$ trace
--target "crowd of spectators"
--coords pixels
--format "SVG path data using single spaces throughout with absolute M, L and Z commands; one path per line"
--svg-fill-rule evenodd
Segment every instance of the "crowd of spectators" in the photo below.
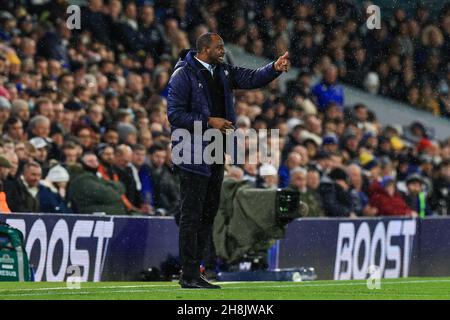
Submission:
M 419 121 L 405 128 L 393 125 L 381 126 L 374 113 L 363 104 L 347 107 L 340 80 L 363 86 L 365 71 L 379 64 L 376 70 L 390 78 L 395 74 L 400 82 L 405 75 L 425 78 L 418 86 L 420 93 L 428 86 L 429 97 L 434 95 L 433 84 L 441 86 L 450 79 L 416 68 L 429 68 L 428 59 L 439 57 L 439 71 L 446 60 L 444 47 L 449 41 L 444 39 L 438 51 L 420 45 L 420 41 L 410 48 L 418 50 L 422 64 L 390 48 L 394 41 L 380 40 L 380 33 L 387 32 L 392 35 L 415 23 L 420 33 L 433 23 L 422 14 L 405 22 L 399 17 L 384 25 L 381 31 L 362 31 L 351 15 L 342 15 L 342 7 L 326 2 L 322 11 L 303 0 L 289 10 L 290 1 L 277 1 L 275 5 L 261 5 L 256 1 L 237 2 L 217 1 L 147 1 L 91 0 L 81 10 L 81 30 L 70 30 L 65 23 L 67 3 L 50 1 L 41 5 L 21 5 L 19 1 L 1 1 L 0 11 L 0 212 L 39 212 L 174 215 L 179 199 L 177 177 L 171 167 L 170 130 L 167 118 L 166 85 L 181 50 L 190 48 L 198 36 L 206 31 L 219 32 L 226 40 L 244 46 L 254 54 L 274 58 L 288 49 L 293 65 L 302 69 L 297 79 L 289 83 L 286 92 L 281 92 L 278 80 L 263 89 L 236 92 L 237 130 L 258 129 L 279 129 L 279 137 L 272 135 L 281 147 L 277 163 L 226 165 L 226 176 L 236 179 L 246 179 L 257 187 L 266 188 L 287 187 L 299 190 L 309 206 L 309 216 L 448 215 L 450 206 L 450 138 L 438 142 Z M 394 95 L 392 90 L 403 87 L 380 77 L 380 94 Z M 362 57 L 364 67 L 356 65 L 353 56 L 357 60 Z M 439 102 L 449 98 L 439 91 Z M 448 21 L 444 10 L 440 22 Z M 316 75 L 320 77 L 318 84 L 312 83 Z M 411 66 L 409 73 L 400 64 Z
M 222 9 L 233 13 L 226 15 L 220 11 L 219 20 L 226 20 L 223 24 L 232 26 L 226 34 L 227 40 L 258 56 L 272 59 L 289 49 L 293 65 L 303 72 L 319 75 L 323 65 L 332 63 L 337 66 L 339 79 L 343 82 L 366 90 L 372 93 L 390 97 L 440 116 L 450 118 L 450 98 L 449 94 L 450 74 L 450 3 L 443 0 L 438 14 L 431 14 L 431 8 L 426 6 L 426 1 L 419 1 L 415 12 L 407 12 L 400 7 L 394 9 L 392 15 L 382 8 L 380 12 L 380 29 L 370 30 L 366 23 L 373 11 L 367 12 L 367 7 L 374 3 L 367 1 L 336 0 L 314 1 L 302 1 L 237 1 L 234 5 L 228 4 Z

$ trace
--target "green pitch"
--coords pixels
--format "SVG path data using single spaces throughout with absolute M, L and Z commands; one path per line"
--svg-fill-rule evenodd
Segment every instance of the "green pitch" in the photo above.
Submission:
M 288 300 L 329 299 L 361 299 L 365 300 L 378 299 L 450 299 L 450 278 L 409 278 L 405 279 L 381 279 L 381 288 L 371 290 L 367 288 L 366 281 L 323 281 L 301 282 L 235 282 L 221 283 L 222 290 L 180 289 L 177 283 L 173 282 L 114 282 L 82 283 L 80 289 L 68 289 L 65 283 L 51 283 L 47 282 L 33 283 L 0 283 L 0 299 L 37 299 L 42 300 L 71 299 L 84 300 L 99 299 L 103 300 L 110 299 L 128 299 L 137 300 L 146 299 L 169 300 L 190 299 L 194 300 L 199 299 L 205 300 L 209 299 L 220 300 L 235 299 L 256 300 L 273 299 Z

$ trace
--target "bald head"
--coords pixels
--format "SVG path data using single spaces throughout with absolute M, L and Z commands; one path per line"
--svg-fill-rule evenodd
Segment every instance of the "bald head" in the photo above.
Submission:
M 130 162 L 131 164 L 132 159 L 132 155 L 133 153 L 131 147 L 123 144 L 118 146 L 117 147 L 115 151 L 115 160 L 116 166 L 120 167 L 118 168 L 123 168 L 127 167 Z

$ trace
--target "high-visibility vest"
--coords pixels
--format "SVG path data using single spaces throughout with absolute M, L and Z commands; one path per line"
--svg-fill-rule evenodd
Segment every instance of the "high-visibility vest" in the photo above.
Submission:
M 4 192 L 0 192 L 0 213 L 9 213 L 11 212 L 8 206 L 6 199 L 6 194 Z
M 426 201 L 425 194 L 424 192 L 420 192 L 418 195 L 419 203 L 419 216 L 422 218 L 424 218 L 426 214 L 426 210 L 425 212 L 426 206 Z

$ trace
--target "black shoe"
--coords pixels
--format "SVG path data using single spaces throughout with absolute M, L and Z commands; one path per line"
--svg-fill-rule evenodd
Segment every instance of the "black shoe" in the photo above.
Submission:
M 179 283 L 182 288 L 201 289 L 220 289 L 220 286 L 209 283 L 205 278 L 201 277 L 190 279 L 185 279 L 182 277 L 179 282 Z

